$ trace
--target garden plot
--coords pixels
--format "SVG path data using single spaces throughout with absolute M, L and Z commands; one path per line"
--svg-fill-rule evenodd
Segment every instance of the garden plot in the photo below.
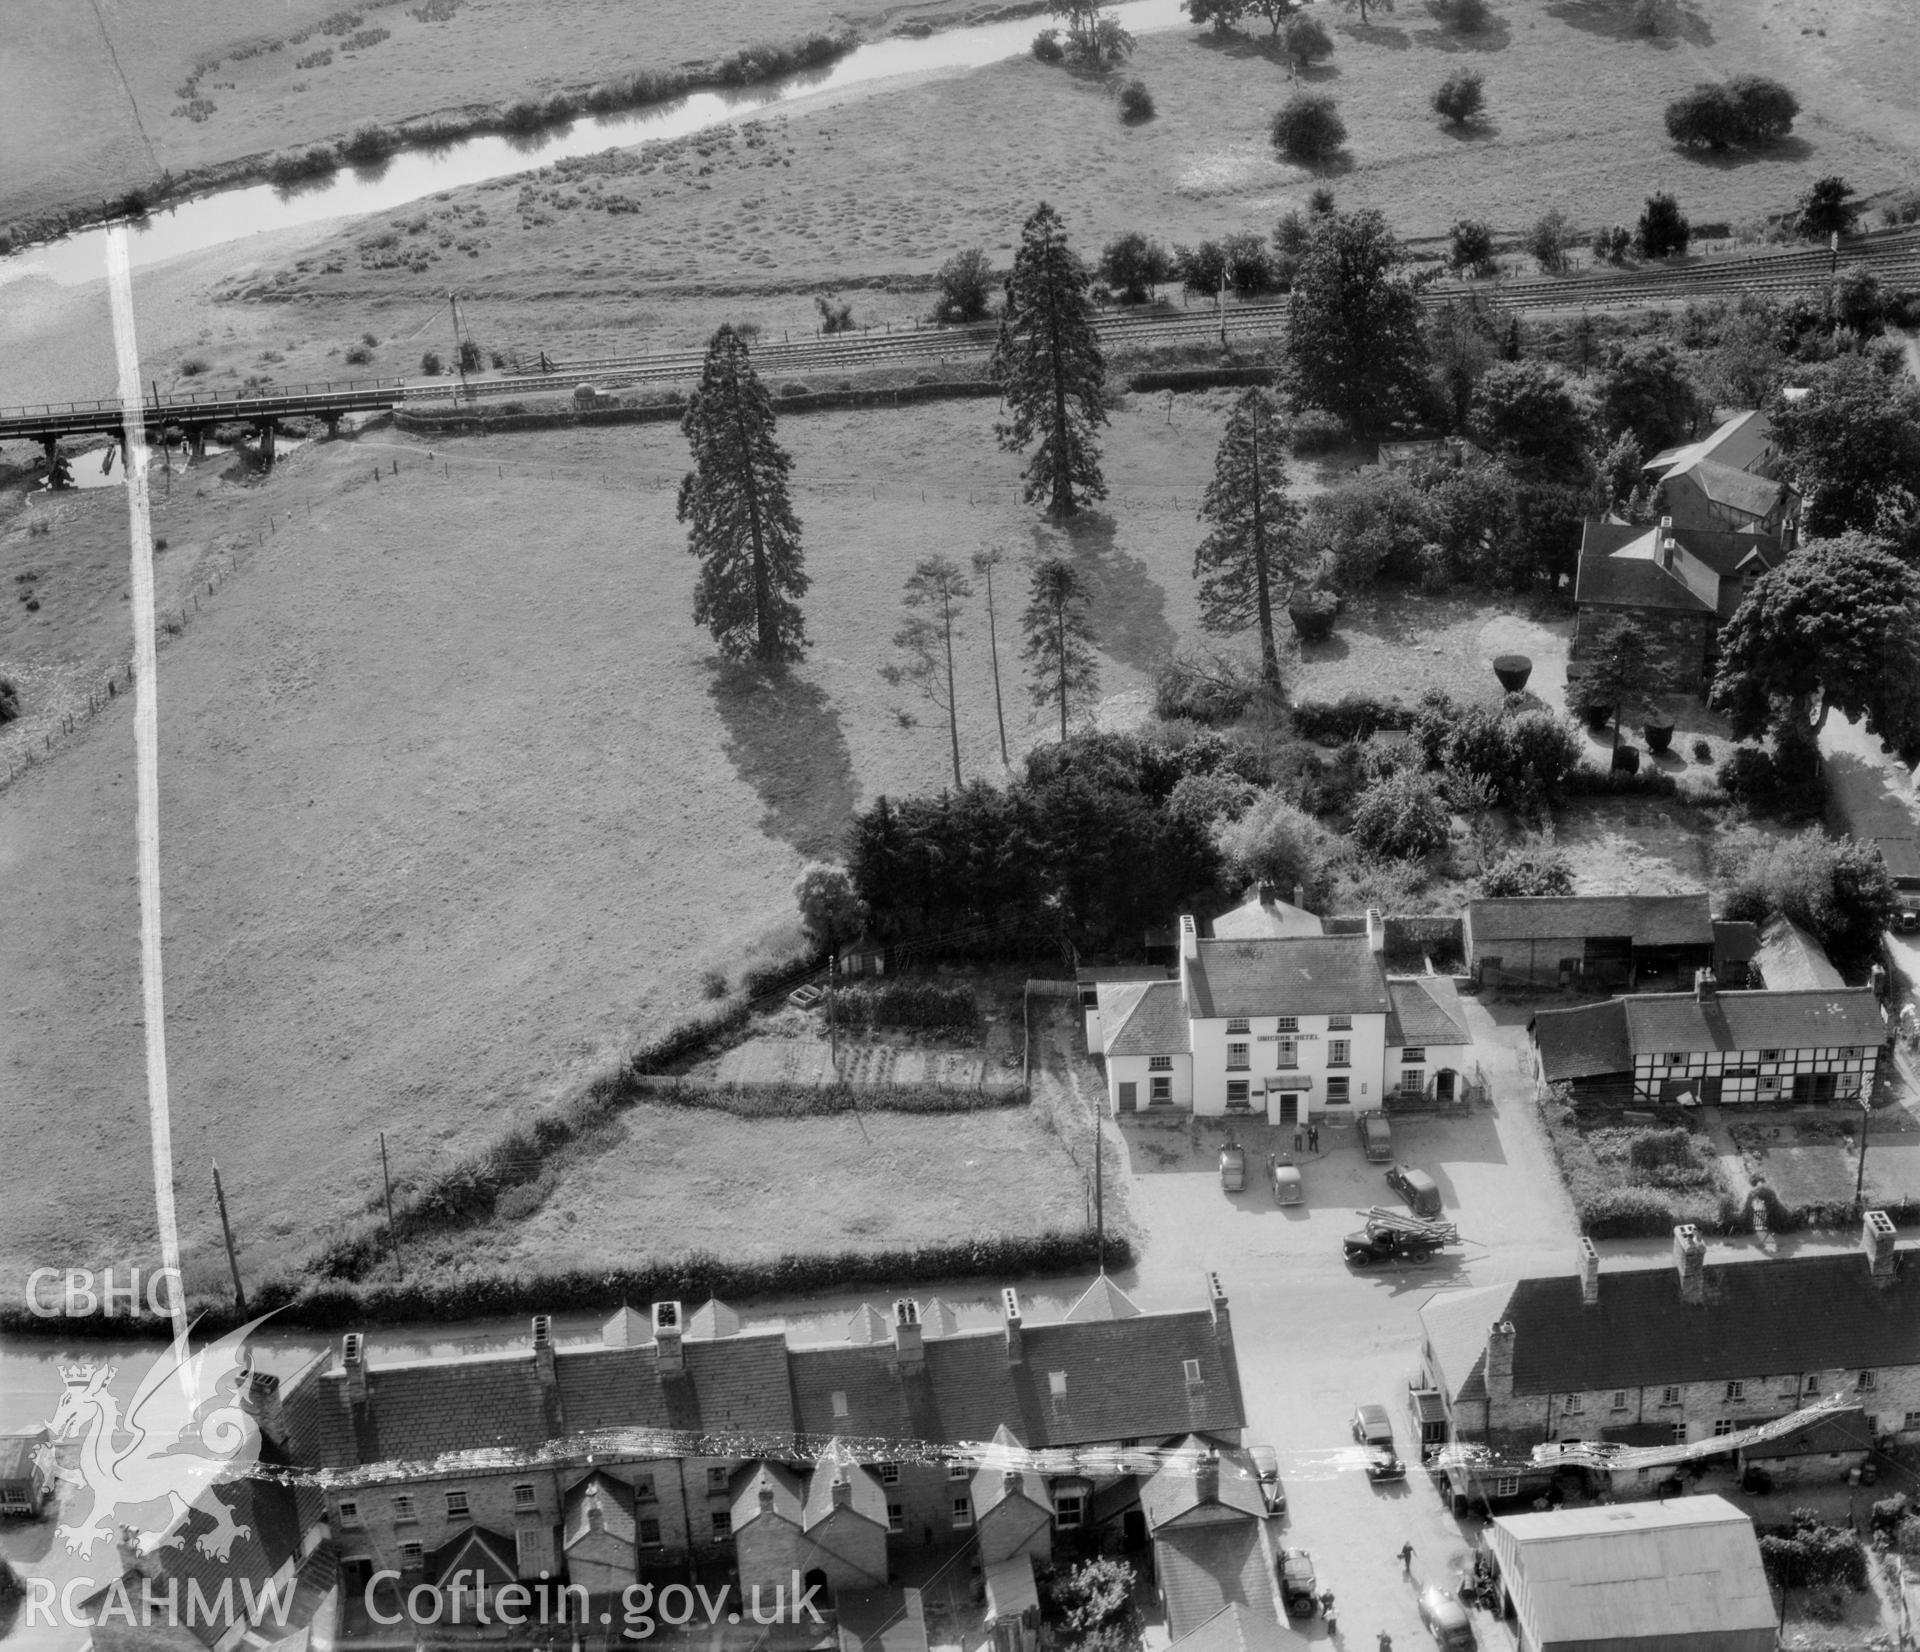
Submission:
M 842 1043 L 837 1071 L 829 1042 L 774 1038 L 752 1038 L 728 1050 L 720 1057 L 714 1076 L 722 1083 L 749 1085 L 792 1085 L 825 1086 L 840 1084 L 875 1086 L 933 1085 L 964 1089 L 986 1088 L 989 1076 L 989 1063 L 983 1052 L 961 1052 L 876 1042 Z

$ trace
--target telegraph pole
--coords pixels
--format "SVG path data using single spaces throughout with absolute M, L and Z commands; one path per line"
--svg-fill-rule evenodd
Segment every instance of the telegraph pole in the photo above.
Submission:
M 228 1214 L 219 1167 L 216 1159 L 212 1165 L 212 1177 L 218 1213 L 222 1229 L 225 1248 L 232 1276 L 236 1311 L 244 1313 L 247 1305 Z
M 385 1197 L 385 1205 L 390 1244 L 395 1258 L 398 1276 L 404 1281 L 404 1267 L 398 1242 L 393 1207 L 390 1172 L 384 1130 L 379 1135 L 379 1140 Z
M 1861 1099 L 1862 1117 L 1856 1181 L 1856 1191 L 1854 1205 L 1854 1215 L 1857 1220 L 1863 1209 L 1864 1169 L 1872 1104 L 1870 1092 L 1863 1092 Z

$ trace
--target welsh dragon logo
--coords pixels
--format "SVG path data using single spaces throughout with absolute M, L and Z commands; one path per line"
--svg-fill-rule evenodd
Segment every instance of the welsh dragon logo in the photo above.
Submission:
M 58 1466 L 59 1478 L 93 1493 L 84 1523 L 59 1525 L 58 1534 L 70 1553 L 89 1557 L 97 1544 L 130 1525 L 148 1535 L 142 1547 L 181 1547 L 185 1544 L 184 1520 L 194 1507 L 213 1518 L 214 1526 L 195 1540 L 201 1552 L 223 1562 L 250 1528 L 237 1523 L 215 1487 L 246 1476 L 259 1460 L 261 1440 L 255 1417 L 239 1401 L 250 1371 L 243 1344 L 265 1315 L 196 1352 L 182 1338 L 153 1360 L 124 1412 L 109 1386 L 117 1367 L 84 1365 L 63 1368 L 64 1392 L 51 1422 L 55 1437 L 80 1442 L 78 1467 Z M 157 1511 L 165 1504 L 165 1517 L 143 1523 L 132 1518 L 136 1511 Z

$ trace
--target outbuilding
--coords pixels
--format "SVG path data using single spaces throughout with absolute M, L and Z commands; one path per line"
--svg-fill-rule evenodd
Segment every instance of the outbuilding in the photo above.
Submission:
M 1495 1518 L 1486 1536 L 1521 1652 L 1772 1652 L 1776 1644 L 1776 1615 L 1751 1518 L 1719 1496 L 1695 1495 L 1664 1502 L 1616 1504 Z

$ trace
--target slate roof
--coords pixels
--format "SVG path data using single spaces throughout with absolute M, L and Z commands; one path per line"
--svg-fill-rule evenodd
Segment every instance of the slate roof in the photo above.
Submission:
M 1617 554 L 1656 531 L 1632 525 L 1589 522 L 1584 533 L 1576 571 L 1575 603 L 1646 609 L 1662 609 L 1711 615 L 1718 610 L 1651 555 Z
M 1457 1397 L 1463 1384 L 1462 1345 L 1476 1337 L 1483 1355 L 1487 1331 L 1500 1318 L 1515 1324 L 1514 1387 L 1516 1394 L 1545 1394 L 1772 1377 L 1804 1372 L 1920 1365 L 1920 1268 L 1904 1250 L 1891 1283 L 1877 1285 L 1862 1254 L 1846 1253 L 1706 1264 L 1707 1300 L 1695 1306 L 1681 1301 L 1677 1271 L 1670 1266 L 1602 1271 L 1597 1303 L 1583 1304 L 1578 1276 L 1526 1279 L 1510 1285 L 1436 1296 L 1422 1310 L 1422 1323 Z
M 1210 1311 L 1149 1314 L 1127 1320 L 1027 1325 L 1024 1330 L 1025 1360 L 1011 1374 L 1022 1404 L 1013 1415 L 1026 1419 L 1025 1441 L 1034 1449 L 1122 1439 L 1235 1433 L 1246 1426 L 1240 1380 L 1230 1338 L 1220 1337 Z M 1052 1397 L 1051 1373 L 1066 1373 L 1066 1393 L 1059 1401 Z M 1197 1360 L 1201 1380 L 1189 1384 L 1184 1374 L 1184 1361 Z
M 1542 1075 L 1547 1083 L 1565 1083 L 1581 1079 L 1630 1074 L 1634 1066 L 1623 1000 L 1613 999 L 1601 1004 L 1536 1012 L 1529 1027 L 1539 1055 Z
M 434 1581 L 453 1578 L 454 1573 L 479 1571 L 479 1580 L 465 1579 L 470 1584 L 477 1581 L 481 1587 L 492 1588 L 514 1583 L 518 1575 L 517 1548 L 512 1537 L 478 1525 L 471 1525 L 458 1532 L 428 1556 L 427 1576 Z
M 1170 1635 L 1175 1641 L 1203 1625 L 1229 1606 L 1241 1606 L 1255 1617 L 1277 1625 L 1280 1620 L 1271 1552 L 1261 1520 L 1249 1520 L 1170 1528 L 1154 1540 L 1157 1577 L 1164 1597 Z
M 289 1453 L 295 1460 L 332 1468 L 387 1461 L 419 1462 L 448 1453 L 501 1447 L 531 1449 L 553 1437 L 532 1352 L 522 1349 L 388 1364 L 369 1361 L 367 1423 L 364 1435 L 356 1430 L 343 1369 L 336 1355 L 284 1390 Z M 776 1330 L 713 1341 L 683 1340 L 684 1374 L 661 1376 L 655 1346 L 558 1347 L 553 1355 L 562 1424 L 567 1432 L 646 1427 L 704 1432 L 790 1433 L 794 1422 L 784 1336 Z
M 12 1435 L 0 1437 L 0 1481 L 25 1480 L 32 1478 L 35 1456 L 42 1442 L 39 1436 Z
M 597 1508 L 601 1513 L 603 1530 L 631 1544 L 636 1540 L 635 1500 L 631 1486 L 608 1475 L 595 1472 L 575 1486 L 566 1496 L 563 1512 L 563 1546 L 570 1548 L 592 1531 L 590 1513 Z
M 1002 1503 L 1016 1497 L 1023 1499 L 1051 1520 L 1053 1512 L 1052 1496 L 1045 1475 L 1024 1470 L 1011 1470 L 989 1464 L 975 1471 L 970 1482 L 972 1503 L 976 1525 Z
M 732 1526 L 736 1531 L 764 1513 L 782 1518 L 799 1528 L 805 1519 L 806 1485 L 800 1473 L 782 1464 L 763 1462 L 740 1471 L 736 1476 L 731 1502 Z M 771 1493 L 770 1499 L 763 1502 L 762 1491 Z
M 1864 1452 L 1874 1448 L 1873 1430 L 1864 1412 L 1858 1408 L 1847 1408 L 1817 1415 L 1788 1433 L 1760 1443 L 1742 1448 L 1742 1455 L 1749 1459 Z
M 1214 939 L 1262 939 L 1323 935 L 1323 921 L 1311 912 L 1287 902 L 1270 897 L 1263 900 L 1257 886 L 1241 904 L 1215 917 L 1209 926 Z
M 1212 1618 L 1173 1642 L 1183 1652 L 1272 1652 L 1293 1642 L 1291 1637 L 1282 1633 L 1279 1623 L 1270 1616 L 1234 1603 L 1224 1608 Z
M 1180 1053 L 1189 1049 L 1189 1030 L 1179 982 L 1165 981 L 1099 986 L 1098 1002 L 1108 1057 Z
M 1103 1272 L 1069 1308 L 1063 1317 L 1070 1321 L 1127 1319 L 1138 1317 L 1142 1311 Z
M 804 1510 L 804 1524 L 810 1528 L 831 1515 L 834 1509 L 833 1488 L 835 1481 L 844 1477 L 848 1485 L 852 1510 L 885 1528 L 888 1522 L 886 1495 L 875 1476 L 857 1463 L 839 1440 L 831 1441 L 817 1458 L 808 1480 Z
M 1761 943 L 1760 926 L 1751 922 L 1715 919 L 1712 924 L 1716 959 L 1725 963 L 1747 963 L 1756 955 Z
M 1777 1619 L 1751 1518 L 1722 1498 L 1695 1494 L 1668 1502 L 1633 1502 L 1496 1518 L 1486 1540 L 1506 1572 L 1525 1578 L 1520 1590 L 1522 1634 L 1529 1644 L 1623 1645 L 1637 1639 L 1657 1646 L 1678 1646 L 1697 1636 L 1701 1645 L 1752 1644 L 1732 1639 L 1742 1630 L 1771 1635 Z
M 1713 927 L 1708 896 L 1701 894 L 1485 898 L 1468 901 L 1468 922 L 1475 950 L 1500 941 L 1626 937 L 1639 947 L 1712 945 Z
M 1753 470 L 1764 460 L 1771 437 L 1770 420 L 1759 410 L 1748 410 L 1725 421 L 1704 437 L 1658 452 L 1642 468 L 1660 479 L 1665 479 L 1702 461 L 1709 459 L 1724 466 L 1741 470 Z
M 1786 991 L 1750 990 L 1717 993 L 1702 1000 L 1690 993 L 1632 995 L 1622 1000 L 1630 1046 L 1636 1054 L 1876 1046 L 1887 1037 L 1880 1005 L 1870 987 Z
M 1199 940 L 1196 958 L 1185 964 L 1192 1016 L 1197 1019 L 1328 1013 L 1384 1014 L 1392 1008 L 1381 963 L 1364 934 L 1249 941 Z
M 1775 991 L 1807 989 L 1844 989 L 1846 983 L 1815 937 L 1784 914 L 1771 920 L 1762 933 L 1760 945 L 1750 961 L 1759 968 L 1764 986 Z
M 920 1365 L 901 1364 L 892 1345 L 829 1344 L 791 1348 L 789 1355 L 796 1426 L 803 1435 L 941 1442 L 988 1440 L 1003 1419 L 1020 1420 L 1019 1398 L 1008 1375 L 1004 1332 L 990 1329 L 924 1341 Z M 835 1415 L 834 1395 L 844 1395 L 845 1415 Z
M 1162 1458 L 1160 1466 L 1140 1486 L 1140 1501 L 1151 1533 L 1203 1507 L 1197 1469 L 1208 1448 L 1204 1442 L 1189 1436 L 1176 1451 Z M 1215 1493 L 1207 1502 L 1214 1506 L 1254 1520 L 1263 1519 L 1267 1511 L 1256 1473 L 1246 1452 L 1218 1453 Z
M 1434 1374 L 1455 1402 L 1484 1400 L 1484 1353 L 1490 1327 L 1499 1320 L 1512 1292 L 1512 1286 L 1491 1286 L 1435 1292 L 1419 1309 L 1424 1339 L 1439 1370 Z
M 1390 979 L 1387 985 L 1394 1010 L 1387 1023 L 1386 1041 L 1389 1047 L 1469 1045 L 1472 1041 L 1452 978 L 1438 975 Z
M 1786 489 L 1784 484 L 1708 459 L 1702 459 L 1684 473 L 1691 476 L 1710 500 L 1756 518 L 1764 518 L 1777 506 Z M 1671 482 L 1677 478 L 1670 476 L 1666 479 Z

